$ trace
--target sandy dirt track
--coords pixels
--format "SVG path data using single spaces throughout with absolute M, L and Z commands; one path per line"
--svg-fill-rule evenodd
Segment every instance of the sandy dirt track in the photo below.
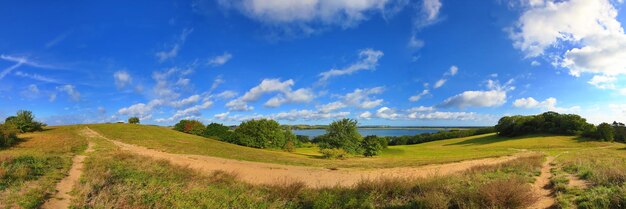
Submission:
M 534 193 L 538 196 L 538 200 L 529 208 L 536 209 L 541 209 L 552 208 L 555 204 L 555 200 L 551 189 L 549 188 L 550 178 L 552 175 L 550 171 L 552 167 L 551 163 L 554 161 L 555 157 L 549 156 L 542 166 L 540 176 L 537 177 L 533 185 Z
M 184 166 L 204 172 L 223 171 L 236 173 L 239 179 L 252 184 L 269 184 L 282 183 L 292 181 L 300 181 L 306 184 L 307 186 L 316 188 L 334 186 L 338 185 L 343 186 L 350 186 L 358 182 L 363 179 L 370 179 L 394 177 L 410 178 L 452 174 L 461 171 L 466 170 L 474 166 L 483 165 L 491 165 L 506 162 L 524 156 L 532 155 L 533 153 L 524 152 L 511 156 L 464 161 L 452 163 L 414 167 L 385 168 L 381 169 L 345 169 L 333 170 L 316 167 L 296 166 L 268 163 L 245 161 L 198 155 L 180 154 L 175 154 L 164 152 L 135 145 L 128 144 L 107 138 L 92 130 L 87 128 L 91 135 L 97 136 L 109 140 L 124 150 L 141 155 L 151 157 L 155 159 L 167 160 L 174 164 Z
M 69 208 L 71 201 L 71 195 L 69 194 L 78 182 L 83 170 L 84 165 L 83 162 L 86 157 L 83 153 L 72 157 L 72 165 L 69 171 L 67 176 L 60 181 L 56 186 L 56 190 L 57 192 L 42 205 L 41 208 L 48 209 Z M 88 147 L 85 151 L 85 153 L 93 152 L 93 145 L 90 141 Z M 87 134 L 91 134 L 89 130 L 85 130 L 80 134 L 87 136 Z

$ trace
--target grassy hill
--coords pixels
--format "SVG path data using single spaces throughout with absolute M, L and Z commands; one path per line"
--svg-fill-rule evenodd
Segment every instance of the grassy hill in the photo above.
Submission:
M 295 153 L 290 153 L 278 150 L 270 150 L 256 149 L 222 142 L 216 140 L 178 132 L 164 127 L 124 124 L 97 124 L 88 126 L 106 137 L 126 143 L 138 145 L 173 153 L 205 155 L 234 159 L 296 165 L 324 167 L 361 167 L 374 168 L 423 165 L 424 164 L 441 163 L 480 158 L 508 155 L 524 150 L 542 151 L 550 153 L 555 153 L 575 149 L 605 146 L 609 143 L 590 141 L 573 136 L 560 136 L 540 135 L 511 138 L 501 137 L 491 134 L 445 140 L 413 145 L 391 146 L 379 156 L 372 158 L 356 157 L 345 160 L 334 160 L 320 159 L 317 147 L 301 148 L 297 149 Z

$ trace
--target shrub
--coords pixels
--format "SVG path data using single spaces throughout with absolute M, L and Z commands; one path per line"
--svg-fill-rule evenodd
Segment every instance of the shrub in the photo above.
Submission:
M 311 141 L 309 137 L 304 135 L 296 135 L 297 142 L 298 140 L 299 142 L 304 144 L 305 143 L 311 143 Z
M 544 133 L 555 134 L 576 135 L 580 135 L 584 133 L 588 133 L 593 128 L 592 124 L 587 123 L 585 119 L 578 115 L 572 114 L 561 114 L 554 112 L 547 112 L 537 115 L 523 116 L 519 115 L 513 116 L 506 116 L 501 118 L 495 128 L 499 135 L 512 137 L 529 134 Z
M 362 138 L 357 129 L 357 120 L 343 118 L 345 119 L 337 120 L 331 123 L 327 129 L 325 134 L 321 137 L 319 137 L 319 147 L 322 149 L 342 149 L 352 154 L 362 154 L 361 146 Z
M 137 117 L 131 117 L 128 119 L 128 123 L 131 124 L 138 124 L 140 123 L 140 119 Z
M 484 206 L 491 208 L 525 208 L 534 203 L 535 197 L 532 190 L 528 184 L 521 179 L 517 178 L 511 179 L 502 179 L 493 181 L 482 185 L 479 189 L 479 194 L 483 201 Z
M 34 116 L 31 111 L 21 110 L 17 112 L 16 116 L 11 116 L 5 119 L 5 124 L 10 124 L 17 128 L 21 133 L 38 131 L 42 131 L 46 124 L 39 122 L 38 122 L 34 120 Z
M 289 152 L 294 152 L 296 147 L 295 146 L 294 142 L 290 140 L 288 141 L 287 141 L 283 147 L 283 150 Z
M 186 133 L 195 135 L 202 136 L 203 133 L 205 129 L 205 126 L 200 121 L 194 120 L 182 120 L 175 124 L 174 129 L 175 130 Z
M 364 138 L 361 145 L 363 152 L 364 156 L 369 157 L 373 156 L 378 155 L 383 148 L 383 144 L 380 139 L 381 138 L 376 136 L 372 135 Z
M 324 148 L 326 149 L 321 149 L 320 152 L 321 153 L 323 158 L 330 159 L 344 159 L 346 158 L 348 153 L 344 150 L 343 149 L 331 148 Z
M 606 123 L 601 123 L 601 124 L 597 126 L 596 133 L 596 137 L 603 141 L 607 141 L 611 142 L 614 141 L 614 130 L 612 126 L 610 124 Z
M 0 147 L 8 147 L 10 146 L 17 141 L 17 133 L 20 131 L 12 124 L 0 124 Z
M 234 131 L 236 135 L 233 139 L 232 143 L 234 143 L 246 146 L 258 148 L 275 148 L 280 149 L 284 147 L 288 140 L 295 143 L 295 135 L 281 127 L 279 123 L 273 120 L 265 119 L 259 119 L 257 120 L 251 120 L 242 122 L 236 130 Z

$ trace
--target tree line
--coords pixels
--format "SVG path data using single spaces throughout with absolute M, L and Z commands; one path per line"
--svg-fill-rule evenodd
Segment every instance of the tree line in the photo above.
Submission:
M 561 114 L 550 111 L 541 114 L 524 116 L 520 115 L 502 117 L 498 122 L 495 128 L 499 135 L 503 136 L 512 137 L 533 134 L 547 134 L 570 135 L 577 135 L 603 141 L 611 141 L 626 142 L 626 128 L 623 123 L 615 122 L 611 124 L 607 123 L 602 123 L 597 126 L 587 122 L 585 118 L 575 114 Z
M 13 145 L 18 139 L 17 134 L 22 133 L 39 131 L 43 131 L 46 124 L 36 121 L 34 116 L 31 111 L 21 110 L 16 112 L 16 116 L 10 116 L 5 119 L 4 124 L 0 124 L 0 147 L 7 147 Z

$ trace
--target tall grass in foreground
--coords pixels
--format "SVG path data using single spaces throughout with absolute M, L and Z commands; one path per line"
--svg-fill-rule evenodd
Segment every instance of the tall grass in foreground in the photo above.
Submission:
M 529 157 L 500 165 L 482 166 L 457 175 L 415 179 L 387 178 L 364 180 L 351 187 L 336 187 L 317 189 L 308 188 L 301 182 L 285 182 L 273 185 L 252 185 L 238 181 L 235 173 L 217 172 L 208 175 L 202 174 L 188 168 L 172 165 L 164 161 L 157 161 L 144 157 L 119 151 L 109 151 L 105 153 L 95 154 L 86 161 L 84 175 L 77 192 L 78 199 L 73 202 L 74 207 L 85 208 L 523 208 L 535 202 L 529 183 L 540 168 L 542 157 Z
M 46 196 L 54 193 L 56 182 L 64 177 L 71 164 L 71 159 L 73 155 L 85 149 L 87 143 L 76 132 L 77 126 L 68 126 L 64 127 L 54 127 L 43 132 L 38 132 L 19 135 L 22 141 L 10 148 L 0 149 L 0 208 L 38 208 L 45 200 Z
M 563 208 L 571 208 L 575 207 L 582 208 L 626 208 L 626 153 L 624 149 L 609 148 L 603 149 L 586 150 L 563 155 L 561 161 L 563 165 L 562 171 L 574 174 L 590 184 L 589 188 L 579 189 L 565 186 L 567 181 L 562 178 L 557 178 L 553 179 L 554 185 L 557 185 L 557 197 L 559 205 Z

